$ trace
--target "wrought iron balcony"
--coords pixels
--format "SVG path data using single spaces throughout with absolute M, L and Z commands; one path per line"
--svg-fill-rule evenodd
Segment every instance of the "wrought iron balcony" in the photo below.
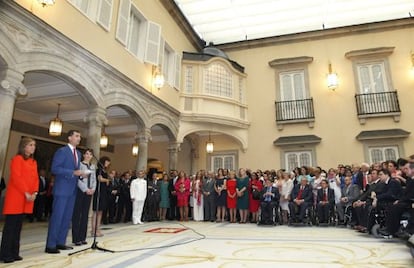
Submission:
M 358 116 L 379 114 L 396 113 L 401 113 L 399 103 L 398 96 L 396 91 L 391 91 L 389 92 L 359 94 L 355 95 Z
M 279 122 L 288 121 L 301 120 L 305 121 L 314 119 L 314 114 L 313 99 L 312 98 L 308 99 L 297 100 L 285 101 L 275 101 L 276 113 L 276 121 Z

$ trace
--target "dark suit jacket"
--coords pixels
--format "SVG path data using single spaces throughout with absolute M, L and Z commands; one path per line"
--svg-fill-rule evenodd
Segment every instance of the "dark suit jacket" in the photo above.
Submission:
M 280 195 L 277 187 L 270 186 L 272 187 L 271 192 L 273 195 L 270 202 L 278 202 L 280 198 Z M 261 202 L 266 202 L 265 199 L 266 199 L 264 195 L 267 192 L 268 188 L 269 187 L 265 186 L 260 193 L 261 198 Z
M 410 178 L 407 178 L 406 182 L 406 186 L 400 199 L 401 204 L 402 203 L 411 204 L 413 203 L 414 195 L 414 179 Z
M 377 194 L 377 198 L 379 202 L 393 202 L 401 197 L 402 192 L 402 188 L 400 183 L 394 179 L 390 178 L 387 184 L 386 183 L 384 189 L 381 193 Z
M 335 203 L 335 194 L 333 189 L 329 188 L 327 189 L 328 191 L 327 200 L 329 203 L 329 204 L 333 206 Z M 320 201 L 323 201 L 323 190 L 321 187 L 317 192 L 317 203 L 318 205 Z
M 313 193 L 311 187 L 308 185 L 306 185 L 302 193 L 302 198 L 300 199 L 304 199 L 305 202 L 312 202 L 313 200 Z M 296 199 L 300 190 L 300 184 L 297 184 L 293 189 L 291 194 L 292 198 L 292 200 Z
M 364 175 L 362 171 L 359 171 L 356 176 L 356 183 L 359 187 L 360 190 L 365 191 L 367 190 L 363 188 L 363 177 Z M 368 187 L 368 184 L 367 185 Z
M 79 177 L 73 175 L 74 170 L 79 169 L 79 163 L 81 159 L 81 154 L 77 149 L 77 162 L 75 165 L 74 159 L 73 152 L 68 145 L 57 150 L 53 158 L 51 170 L 55 177 L 53 189 L 53 196 L 69 196 L 76 195 L 77 184 Z

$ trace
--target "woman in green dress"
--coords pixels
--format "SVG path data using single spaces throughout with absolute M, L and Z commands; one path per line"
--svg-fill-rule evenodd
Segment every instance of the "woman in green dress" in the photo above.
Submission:
M 164 173 L 163 176 L 160 186 L 160 206 L 159 204 L 160 210 L 160 219 L 161 221 L 166 220 L 166 213 L 168 208 L 170 208 L 169 188 L 169 177 L 167 173 Z
M 237 178 L 237 186 L 236 190 L 237 196 L 237 209 L 239 210 L 240 218 L 240 223 L 246 223 L 247 221 L 248 212 L 249 204 L 249 198 L 247 190 L 248 189 L 249 179 L 244 168 L 240 168 L 239 171 L 239 175 Z

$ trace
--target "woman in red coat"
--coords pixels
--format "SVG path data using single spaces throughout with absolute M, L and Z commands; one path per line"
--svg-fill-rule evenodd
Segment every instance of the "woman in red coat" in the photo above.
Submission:
M 37 164 L 33 157 L 36 147 L 34 139 L 27 137 L 23 137 L 19 143 L 18 152 L 16 156 L 11 159 L 10 176 L 7 188 L 3 210 L 3 214 L 5 215 L 5 223 L 3 228 L 0 255 L 0 259 L 6 263 L 22 260 L 23 258 L 19 256 L 20 242 L 20 237 L 24 215 L 33 213 L 34 201 L 36 197 L 39 183 L 37 168 Z
M 183 221 L 188 221 L 188 208 L 190 192 L 190 180 L 186 175 L 184 171 L 180 171 L 178 175 L 178 178 L 174 186 L 175 186 L 175 190 L 177 195 L 177 207 L 179 207 L 180 215 L 180 220 Z

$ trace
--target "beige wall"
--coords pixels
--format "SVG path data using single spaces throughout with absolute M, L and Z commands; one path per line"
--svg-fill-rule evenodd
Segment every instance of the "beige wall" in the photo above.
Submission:
M 411 115 L 412 111 L 413 94 L 412 90 L 414 78 L 408 74 L 411 66 L 410 53 L 413 49 L 414 37 L 414 29 L 403 29 L 403 30 L 380 32 L 322 40 L 287 44 L 237 51 L 231 51 L 227 52 L 230 58 L 245 67 L 248 75 L 247 82 L 250 127 L 249 132 L 249 147 L 245 159 L 241 158 L 240 165 L 258 168 L 265 168 L 278 167 L 280 162 L 280 156 L 278 148 L 273 145 L 273 141 L 281 136 L 289 136 L 313 134 L 322 138 L 322 142 L 316 146 L 317 154 L 317 164 L 326 167 L 335 166 L 339 163 L 350 163 L 366 161 L 364 157 L 362 144 L 354 138 L 362 131 L 381 129 L 401 128 L 410 132 L 414 132 Z M 356 86 L 351 61 L 344 56 L 346 52 L 353 50 L 367 49 L 376 47 L 395 47 L 394 51 L 389 57 L 393 87 L 397 89 L 402 112 L 400 123 L 395 123 L 391 117 L 367 119 L 366 125 L 361 125 L 358 121 L 354 96 L 356 92 Z M 274 103 L 276 99 L 275 72 L 267 63 L 274 59 L 294 57 L 309 56 L 314 58 L 313 62 L 309 64 L 310 93 L 314 100 L 315 114 L 315 124 L 313 129 L 304 124 L 285 125 L 284 130 L 278 130 L 275 120 L 275 108 Z M 334 71 L 338 73 L 340 81 L 339 87 L 334 91 L 328 90 L 325 81 L 330 61 Z M 411 135 L 404 143 L 406 155 L 414 153 L 414 140 Z

